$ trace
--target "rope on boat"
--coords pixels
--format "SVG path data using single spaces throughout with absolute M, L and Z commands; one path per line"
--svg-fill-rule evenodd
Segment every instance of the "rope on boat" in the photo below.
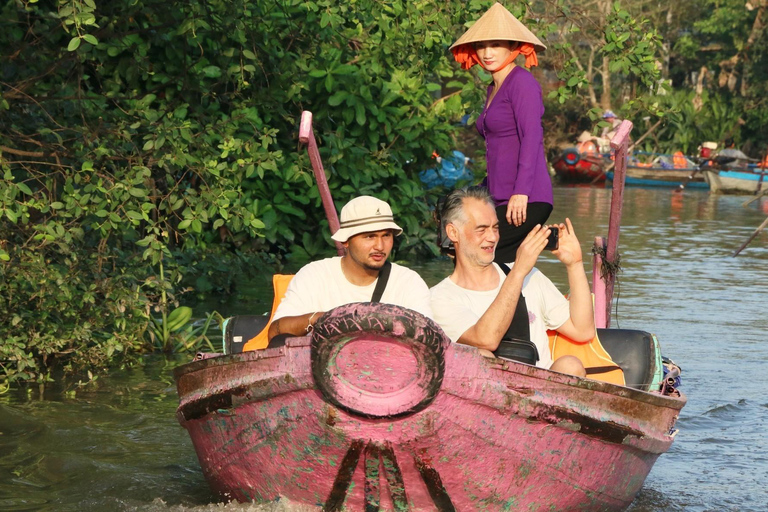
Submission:
M 600 256 L 601 260 L 601 265 L 600 274 L 602 279 L 605 280 L 610 276 L 614 277 L 614 282 L 616 282 L 618 273 L 622 270 L 620 263 L 621 257 L 618 253 L 614 262 L 608 261 L 606 251 L 606 247 L 600 247 L 595 243 L 592 248 L 592 254 Z
M 615 297 L 616 295 L 614 317 L 618 328 L 619 324 L 618 309 L 621 286 L 617 275 L 622 269 L 620 264 L 621 256 L 617 253 L 615 261 L 611 262 L 607 261 L 607 250 L 605 246 L 600 247 L 595 243 L 593 243 L 592 254 L 600 256 L 601 262 L 600 275 L 603 281 L 608 281 L 608 276 L 612 276 L 614 285 Z

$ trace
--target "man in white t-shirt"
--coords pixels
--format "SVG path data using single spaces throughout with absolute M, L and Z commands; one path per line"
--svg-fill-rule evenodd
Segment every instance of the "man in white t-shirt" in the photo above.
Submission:
M 512 324 L 521 294 L 527 307 L 527 330 L 539 353 L 538 366 L 573 375 L 586 376 L 581 360 L 573 356 L 564 356 L 552 361 L 546 330 L 553 329 L 576 341 L 590 341 L 595 332 L 591 293 L 582 261 L 582 252 L 569 219 L 559 226 L 559 248 L 552 253 L 566 266 L 570 287 L 570 300 L 566 299 L 546 276 L 533 267 L 545 247 L 551 230 L 547 227 L 535 226 L 519 247 L 516 261 L 507 265 L 511 268 L 507 276 L 494 261 L 495 249 L 499 239 L 497 219 L 494 202 L 485 188 L 470 187 L 452 192 L 448 197 L 441 212 L 441 221 L 456 250 L 455 268 L 451 275 L 431 289 L 431 301 L 434 317 L 452 341 L 478 347 L 487 355 L 496 350 Z
M 348 202 L 341 211 L 340 229 L 331 237 L 346 247 L 346 254 L 342 257 L 333 257 L 310 263 L 301 268 L 290 282 L 285 295 L 276 311 L 269 329 L 269 340 L 280 334 L 305 335 L 324 312 L 347 303 L 372 301 L 375 289 L 393 246 L 395 236 L 402 233 L 402 229 L 394 222 L 391 208 L 388 203 L 371 196 L 360 196 Z M 410 308 L 432 319 L 428 286 L 416 272 L 391 262 L 387 281 L 379 301 Z

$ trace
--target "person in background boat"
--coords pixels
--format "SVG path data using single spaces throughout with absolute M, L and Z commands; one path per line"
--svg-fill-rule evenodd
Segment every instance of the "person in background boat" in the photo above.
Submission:
M 618 118 L 614 112 L 610 110 L 606 110 L 602 116 L 603 120 L 609 123 L 609 125 L 602 128 L 601 135 L 597 139 L 599 147 L 601 153 L 610 153 L 611 151 L 610 141 L 617 132 L 622 120 Z
M 490 357 L 504 339 L 528 339 L 536 345 L 539 355 L 537 366 L 583 377 L 587 374 L 579 358 L 568 355 L 552 361 L 546 329 L 553 329 L 578 342 L 590 341 L 596 333 L 591 293 L 582 260 L 582 251 L 570 220 L 559 226 L 559 248 L 552 252 L 566 267 L 570 288 L 570 300 L 566 299 L 548 278 L 533 266 L 546 246 L 550 228 L 536 225 L 519 247 L 516 262 L 507 264 L 508 274 L 494 260 L 494 252 L 499 240 L 499 223 L 491 196 L 483 187 L 471 187 L 451 192 L 441 213 L 446 232 L 456 247 L 456 263 L 453 273 L 431 289 L 431 303 L 435 319 L 452 341 L 477 347 Z
M 723 157 L 733 158 L 734 160 L 723 165 L 726 167 L 733 168 L 740 168 L 747 167 L 749 163 L 752 159 L 735 146 L 735 141 L 731 138 L 727 138 L 724 143 L 724 148 L 718 154 L 718 156 Z
M 602 116 L 603 120 L 609 123 L 609 125 L 604 127 L 600 136 L 610 141 L 617 132 L 622 120 L 618 118 L 614 112 L 610 110 L 606 110 Z
M 496 3 L 450 47 L 452 53 L 463 69 L 469 69 L 477 63 L 492 75 L 492 83 L 488 86 L 485 105 L 476 123 L 477 129 L 486 142 L 487 176 L 485 182 L 495 202 L 500 220 L 500 240 L 497 250 L 497 261 L 514 261 L 520 243 L 535 225 L 545 223 L 553 209 L 553 190 L 544 152 L 542 118 L 544 111 L 541 87 L 530 72 L 515 64 L 515 59 L 522 53 L 525 57 L 525 66 L 529 68 L 538 65 L 537 53 L 547 49 L 536 36 L 500 4 Z
M 577 140 L 577 149 L 580 155 L 591 156 L 599 156 L 598 145 L 598 138 L 593 136 L 589 131 L 583 131 L 579 136 Z
M 331 237 L 346 247 L 346 254 L 342 257 L 333 257 L 310 263 L 300 269 L 289 284 L 285 296 L 278 306 L 269 329 L 269 340 L 279 335 L 304 335 L 310 332 L 317 321 L 325 311 L 353 302 L 371 302 L 377 290 L 380 296 L 377 301 L 406 307 L 431 318 L 430 296 L 428 286 L 415 271 L 387 261 L 393 246 L 395 236 L 401 234 L 402 230 L 394 221 L 390 205 L 386 202 L 371 196 L 360 196 L 348 202 L 341 211 L 340 229 Z

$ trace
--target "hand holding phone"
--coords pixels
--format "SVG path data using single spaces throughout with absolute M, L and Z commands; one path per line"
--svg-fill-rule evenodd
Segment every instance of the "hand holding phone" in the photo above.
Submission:
M 553 251 L 558 249 L 559 245 L 559 227 L 552 226 L 554 227 L 549 227 L 550 231 L 545 248 L 547 250 Z

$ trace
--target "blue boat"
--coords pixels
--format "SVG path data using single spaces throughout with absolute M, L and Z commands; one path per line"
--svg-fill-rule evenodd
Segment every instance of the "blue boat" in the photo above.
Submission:
M 768 169 L 764 169 L 750 166 L 750 168 L 742 169 L 707 169 L 702 172 L 713 193 L 736 194 L 754 194 L 759 192 L 768 188 Z
M 680 169 L 669 169 L 657 167 L 640 167 L 628 166 L 626 170 L 625 185 L 630 186 L 659 187 L 674 188 L 678 187 L 681 183 L 686 183 L 686 188 L 703 189 L 709 189 L 710 186 L 701 174 L 694 174 L 696 168 Z M 606 174 L 608 181 L 613 181 L 613 172 L 611 171 Z
M 626 170 L 625 184 L 629 186 L 659 187 L 674 188 L 684 183 L 686 188 L 703 189 L 708 189 L 709 185 L 701 174 L 697 170 L 697 164 L 690 158 L 685 156 L 680 152 L 673 154 L 666 154 L 635 151 L 628 159 Z M 613 181 L 613 172 L 607 172 L 607 181 Z M 643 160 L 650 161 L 644 164 Z

